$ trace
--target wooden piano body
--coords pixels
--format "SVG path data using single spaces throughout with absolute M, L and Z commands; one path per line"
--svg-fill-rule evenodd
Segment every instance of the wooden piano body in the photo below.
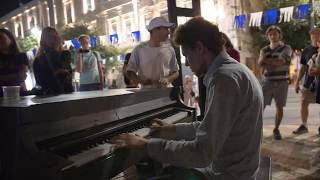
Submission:
M 114 150 L 108 141 L 114 135 L 125 132 L 131 132 L 148 137 L 150 122 L 153 118 L 160 118 L 170 123 L 195 120 L 196 114 L 194 109 L 184 106 L 178 98 L 177 91 L 171 88 L 163 89 L 123 89 L 99 91 L 84 92 L 47 97 L 26 96 L 18 100 L 7 100 L 0 98 L 0 180 L 41 179 L 78 179 L 110 179 L 146 156 L 143 152 L 131 151 L 124 149 Z

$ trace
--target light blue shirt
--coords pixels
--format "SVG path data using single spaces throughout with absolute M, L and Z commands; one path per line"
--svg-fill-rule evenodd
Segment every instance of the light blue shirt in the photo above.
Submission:
M 168 163 L 175 166 L 195 168 L 200 171 L 209 179 L 213 179 L 217 175 L 224 173 L 238 180 L 254 180 L 257 172 L 259 161 L 261 137 L 262 133 L 263 96 L 260 84 L 253 74 L 248 68 L 234 60 L 223 51 L 213 61 L 204 77 L 204 84 L 206 87 L 206 107 L 203 121 L 198 122 L 178 124 L 176 130 L 176 136 L 175 140 L 151 139 L 147 146 L 148 153 L 150 157 L 164 163 Z
M 98 52 L 92 53 L 94 52 L 90 50 L 90 52 L 86 53 L 82 53 L 78 54 L 78 56 L 82 56 L 83 62 L 83 66 L 82 71 L 80 74 L 80 84 L 93 84 L 98 83 L 100 82 L 98 66 L 97 62 L 101 60 L 100 54 Z

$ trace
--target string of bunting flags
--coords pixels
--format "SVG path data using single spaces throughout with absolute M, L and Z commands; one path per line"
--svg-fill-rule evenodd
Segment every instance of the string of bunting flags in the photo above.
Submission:
M 96 47 L 98 43 L 97 41 L 99 40 L 99 44 L 104 45 L 106 45 L 106 40 L 107 36 L 105 35 L 97 37 L 98 36 L 92 35 L 90 37 L 90 41 L 91 47 Z M 81 46 L 77 38 L 73 38 L 73 39 L 65 41 L 64 42 L 64 46 L 65 44 L 68 48 L 71 46 L 75 47 L 73 48 L 79 49 Z M 134 42 L 140 42 L 141 40 L 141 38 L 140 31 L 133 31 L 132 33 L 131 31 L 130 39 Z M 113 45 L 117 45 L 119 41 L 119 37 L 117 33 L 109 35 L 109 43 Z
M 276 8 L 270 9 L 263 12 L 256 12 L 248 14 L 244 14 L 238 15 L 234 17 L 234 24 L 236 29 L 243 29 L 247 23 L 248 19 L 249 21 L 248 25 L 251 27 L 260 27 L 262 22 L 265 25 L 272 25 L 278 23 L 285 22 L 289 22 L 293 19 L 295 18 L 300 19 L 305 19 L 306 17 L 310 12 L 312 5 L 308 3 L 306 4 L 302 4 L 297 6 L 296 8 L 293 6 L 281 8 L 280 9 Z M 263 21 L 262 20 L 263 17 Z

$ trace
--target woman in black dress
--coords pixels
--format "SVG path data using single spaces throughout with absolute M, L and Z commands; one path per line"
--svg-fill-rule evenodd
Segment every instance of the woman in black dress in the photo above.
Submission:
M 20 90 L 22 94 L 26 91 L 25 80 L 27 76 L 28 64 L 28 59 L 25 53 L 21 53 L 18 46 L 16 41 L 13 35 L 10 31 L 1 28 L 0 31 L 0 86 L 20 86 Z M 0 88 L 0 96 L 2 96 L 3 95 L 2 88 Z

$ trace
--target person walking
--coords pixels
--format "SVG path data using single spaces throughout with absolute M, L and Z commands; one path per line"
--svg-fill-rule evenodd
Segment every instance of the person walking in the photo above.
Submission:
M 270 43 L 269 45 L 261 49 L 260 54 L 259 60 L 259 64 L 263 70 L 264 79 L 262 83 L 262 86 L 264 98 L 264 106 L 271 105 L 272 99 L 274 99 L 276 104 L 275 126 L 273 131 L 274 139 L 281 140 L 282 138 L 279 128 L 283 117 L 283 109 L 286 104 L 288 92 L 289 81 L 290 77 L 290 72 L 289 74 L 291 59 L 292 51 L 290 46 L 285 44 L 281 41 L 283 36 L 281 29 L 277 26 L 271 26 L 266 30 L 266 34 Z

